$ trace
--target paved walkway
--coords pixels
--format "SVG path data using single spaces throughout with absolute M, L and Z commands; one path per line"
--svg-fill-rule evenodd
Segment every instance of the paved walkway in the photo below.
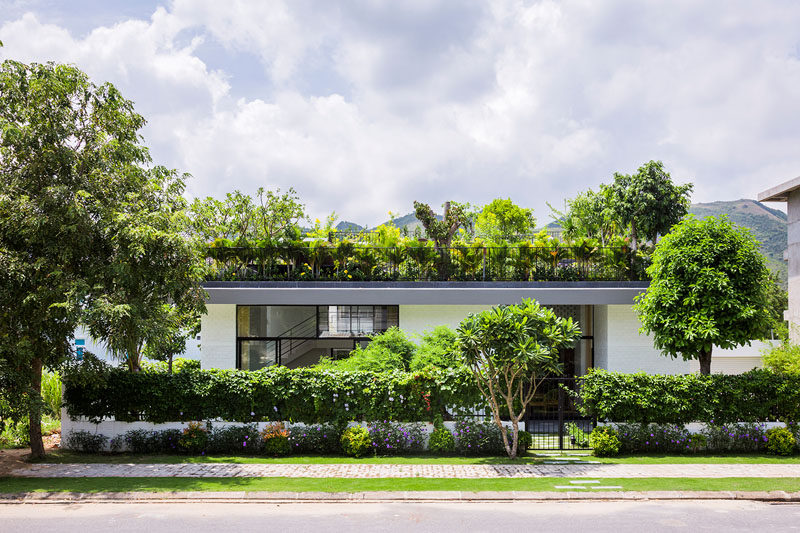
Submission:
M 322 478 L 332 477 L 343 478 L 526 478 L 547 477 L 642 478 L 649 477 L 666 478 L 689 477 L 703 478 L 754 477 L 776 478 L 787 477 L 800 477 L 800 464 L 617 464 L 511 465 L 393 464 L 261 464 L 197 463 L 191 464 L 36 464 L 28 468 L 13 471 L 12 475 L 30 477 L 299 477 Z

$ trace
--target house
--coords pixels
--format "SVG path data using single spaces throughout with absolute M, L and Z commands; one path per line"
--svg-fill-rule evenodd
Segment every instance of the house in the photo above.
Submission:
M 369 342 L 369 336 L 395 326 L 413 335 L 443 324 L 454 328 L 470 313 L 531 298 L 554 309 L 558 315 L 577 320 L 583 336 L 573 349 L 564 351 L 562 357 L 567 375 L 583 375 L 590 367 L 626 372 L 681 374 L 697 371 L 697 364 L 665 357 L 653 345 L 652 338 L 639 332 L 640 323 L 632 307 L 635 297 L 647 288 L 626 250 L 584 250 L 505 246 L 500 249 L 470 246 L 436 250 L 426 244 L 427 259 L 421 261 L 417 246 L 395 251 L 364 245 L 347 260 L 337 260 L 336 246 L 332 243 L 323 250 L 255 249 L 216 250 L 212 258 L 217 274 L 203 285 L 208 294 L 207 313 L 202 319 L 201 364 L 203 368 L 235 368 L 253 370 L 274 365 L 296 367 L 314 364 L 323 356 L 338 358 Z M 731 351 L 716 350 L 712 369 L 734 373 L 760 366 L 759 345 Z M 358 254 L 369 259 L 368 268 L 359 263 Z M 361 281 L 353 281 L 351 273 L 358 273 Z

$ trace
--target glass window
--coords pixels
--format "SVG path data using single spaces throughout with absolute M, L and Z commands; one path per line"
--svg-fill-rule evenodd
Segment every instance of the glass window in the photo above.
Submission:
M 240 369 L 249 370 L 256 370 L 277 364 L 277 341 L 255 340 L 244 340 L 239 341 L 240 353 Z

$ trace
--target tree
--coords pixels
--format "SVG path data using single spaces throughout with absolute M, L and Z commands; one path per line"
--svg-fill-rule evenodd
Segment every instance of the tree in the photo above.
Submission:
M 710 217 L 700 220 L 690 216 L 675 226 L 655 247 L 652 264 L 647 271 L 652 280 L 648 290 L 638 297 L 635 307 L 642 322 L 642 333 L 653 333 L 655 346 L 668 356 L 699 360 L 701 374 L 709 374 L 713 345 L 726 349 L 746 344 L 752 340 L 762 338 L 772 323 L 768 303 L 770 276 L 757 242 L 748 229 L 735 226 L 727 217 Z
M 125 216 L 131 204 L 143 191 L 152 189 L 165 174 L 164 169 L 151 167 L 148 150 L 143 146 L 138 132 L 146 122 L 111 84 L 94 85 L 78 68 L 50 63 L 29 65 L 7 60 L 0 67 L 0 365 L 5 373 L 1 396 L 15 408 L 15 417 L 24 411 L 29 419 L 31 450 L 34 458 L 45 455 L 41 435 L 41 367 L 54 367 L 70 353 L 72 336 L 85 308 L 121 264 L 113 259 L 116 239 L 138 234 L 138 219 Z
M 583 193 L 579 193 L 575 198 L 566 201 L 566 208 L 564 212 L 559 211 L 548 204 L 550 208 L 557 217 L 566 238 L 570 240 L 580 237 L 597 238 L 603 246 L 607 245 L 614 237 L 618 236 L 622 227 L 613 208 L 614 204 L 613 190 L 608 185 L 601 185 L 598 193 L 590 189 Z
M 422 224 L 429 239 L 433 240 L 437 248 L 446 248 L 450 247 L 453 237 L 459 228 L 468 226 L 469 222 L 469 217 L 465 206 L 461 204 L 453 202 L 446 202 L 444 205 L 444 215 L 443 220 L 439 220 L 429 205 L 414 201 L 414 204 L 416 217 Z
M 170 304 L 163 304 L 159 314 L 163 319 L 156 324 L 156 328 L 150 331 L 142 353 L 148 359 L 167 362 L 168 373 L 173 374 L 173 357 L 185 353 L 187 338 L 196 336 L 200 330 L 200 315 L 191 316 Z
M 673 184 L 661 161 L 650 161 L 639 168 L 635 175 L 614 174 L 614 182 L 611 186 L 612 196 L 612 208 L 616 218 L 622 225 L 630 228 L 631 246 L 636 251 L 639 236 L 643 236 L 655 244 L 659 235 L 664 235 L 687 214 L 690 205 L 689 196 L 693 188 L 693 184 L 677 185 Z
M 516 305 L 502 305 L 477 314 L 471 314 L 459 325 L 457 341 L 460 355 L 475 377 L 477 385 L 490 407 L 494 421 L 501 431 L 504 446 L 509 457 L 513 459 L 517 455 L 519 431 L 518 426 L 543 379 L 552 374 L 560 374 L 563 370 L 559 358 L 559 349 L 571 346 L 580 336 L 580 330 L 571 318 L 558 318 L 551 309 L 543 307 L 533 300 L 527 299 Z M 505 413 L 511 422 L 511 440 L 501 419 Z
M 476 234 L 481 237 L 496 241 L 507 239 L 512 236 L 533 233 L 536 221 L 533 215 L 533 210 L 520 207 L 516 205 L 509 199 L 498 198 L 488 204 L 477 214 L 475 226 Z

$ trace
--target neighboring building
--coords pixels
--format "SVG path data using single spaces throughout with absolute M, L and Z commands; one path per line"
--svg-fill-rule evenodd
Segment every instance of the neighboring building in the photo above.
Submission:
M 787 202 L 787 218 L 788 248 L 784 256 L 788 261 L 788 310 L 784 313 L 784 317 L 789 323 L 789 335 L 791 342 L 800 343 L 800 177 L 795 178 L 758 194 L 758 201 L 763 202 Z
M 585 280 L 601 270 L 601 258 L 589 266 L 572 261 L 562 261 L 547 275 L 558 278 L 558 268 L 571 269 L 570 277 L 585 278 L 580 281 L 209 281 L 203 285 L 208 294 L 207 313 L 202 319 L 202 339 L 201 362 L 203 368 L 234 368 L 254 370 L 273 365 L 296 367 L 314 364 L 323 356 L 337 358 L 368 342 L 369 336 L 395 326 L 414 336 L 442 324 L 455 328 L 469 314 L 501 304 L 519 303 L 523 298 L 531 298 L 554 309 L 559 316 L 572 316 L 580 325 L 582 338 L 573 349 L 563 351 L 562 358 L 567 374 L 583 375 L 591 367 L 627 372 L 682 374 L 698 370 L 688 362 L 663 356 L 653 345 L 652 338 L 639 333 L 640 323 L 632 307 L 635 296 L 647 289 L 648 281 L 629 281 L 630 273 L 603 274 L 604 280 Z M 756 347 L 741 355 L 726 355 L 718 350 L 711 371 L 742 372 L 761 364 Z M 228 279 L 275 278 L 275 271 L 243 263 L 233 276 L 228 269 Z M 385 272 L 397 271 L 388 265 Z M 716 361 L 725 362 L 718 369 Z M 484 258 L 483 275 L 487 272 Z M 270 277 L 260 272 L 273 272 Z

